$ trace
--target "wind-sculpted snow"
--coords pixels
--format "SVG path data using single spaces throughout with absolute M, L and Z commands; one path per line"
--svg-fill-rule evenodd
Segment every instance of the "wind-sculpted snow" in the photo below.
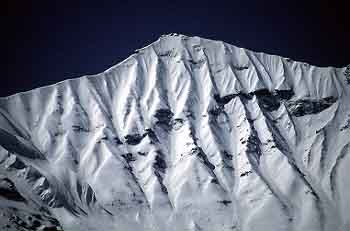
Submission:
M 0 99 L 0 230 L 138 230 L 245 231 L 270 230 L 307 231 L 350 230 L 350 179 L 347 174 L 350 163 L 350 101 L 349 68 L 317 67 L 276 56 L 253 52 L 218 41 L 174 34 L 164 36 L 150 45 L 141 49 L 124 61 L 98 75 L 82 77 Z

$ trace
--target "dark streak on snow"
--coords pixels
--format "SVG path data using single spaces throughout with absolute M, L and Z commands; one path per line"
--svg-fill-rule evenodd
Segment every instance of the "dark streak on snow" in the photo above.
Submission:
M 223 201 L 218 201 L 218 202 L 223 204 L 223 205 L 227 206 L 233 202 L 230 200 L 221 200 Z
M 1 180 L 0 178 L 0 197 L 2 197 L 9 200 L 24 202 L 27 200 L 20 194 L 15 186 L 15 185 L 10 179 L 6 178 L 2 178 Z
M 291 115 L 298 117 L 311 114 L 315 114 L 320 112 L 328 108 L 334 104 L 337 100 L 337 98 L 330 96 L 332 97 L 321 98 L 323 99 L 318 100 L 306 99 L 302 99 L 294 101 L 290 101 L 286 103 L 286 105 Z
M 247 171 L 245 172 L 241 174 L 240 173 L 240 177 L 241 177 L 247 176 L 252 173 L 252 171 Z

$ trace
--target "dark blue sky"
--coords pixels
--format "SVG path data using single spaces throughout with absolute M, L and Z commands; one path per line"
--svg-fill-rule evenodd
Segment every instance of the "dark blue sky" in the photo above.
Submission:
M 101 72 L 131 55 L 135 49 L 140 48 L 154 41 L 162 34 L 174 32 L 221 40 L 245 48 L 279 55 L 321 66 L 344 66 L 350 63 L 350 16 L 349 7 L 339 2 L 313 1 L 265 1 L 261 0 L 231 1 L 214 0 L 210 1 L 172 1 L 168 0 L 158 1 L 73 1 L 30 1 L 8 0 L 2 8 L 2 24 L 2 43 L 5 47 L 4 71 L 1 80 L 0 96 L 4 96 L 57 82 L 69 78 Z

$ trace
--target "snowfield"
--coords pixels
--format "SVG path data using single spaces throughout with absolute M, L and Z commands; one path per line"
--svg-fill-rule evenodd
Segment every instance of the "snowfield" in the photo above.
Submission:
M 0 99 L 0 230 L 27 230 L 166 231 L 350 231 L 350 68 L 317 67 L 277 56 L 254 52 L 222 42 L 176 34 L 163 36 L 149 46 L 138 50 L 124 61 L 100 74 L 73 79 Z

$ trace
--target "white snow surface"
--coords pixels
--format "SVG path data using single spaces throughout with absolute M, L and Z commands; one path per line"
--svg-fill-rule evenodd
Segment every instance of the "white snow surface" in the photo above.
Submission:
M 99 74 L 73 79 L 0 99 L 0 230 L 32 230 L 165 231 L 302 231 L 350 231 L 350 79 L 349 68 L 317 67 L 277 56 L 254 52 L 222 42 L 170 33 L 161 37 L 149 46 L 138 50 L 126 60 Z

